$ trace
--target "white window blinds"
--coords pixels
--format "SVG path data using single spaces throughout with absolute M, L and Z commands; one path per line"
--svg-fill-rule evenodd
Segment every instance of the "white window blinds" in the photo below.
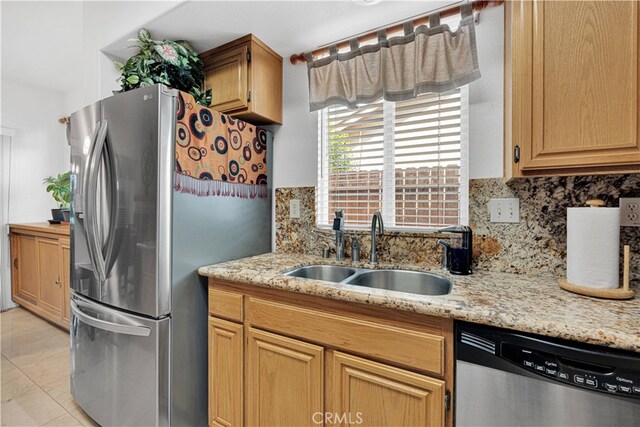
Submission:
M 332 106 L 321 111 L 319 127 L 319 160 L 317 203 L 317 226 L 330 226 L 336 209 L 345 210 L 346 226 L 352 228 L 369 227 L 373 212 L 382 211 L 385 227 L 406 230 L 424 230 L 467 222 L 467 97 L 467 87 L 441 94 L 429 93 L 408 101 L 390 102 L 381 100 L 352 109 L 341 106 Z

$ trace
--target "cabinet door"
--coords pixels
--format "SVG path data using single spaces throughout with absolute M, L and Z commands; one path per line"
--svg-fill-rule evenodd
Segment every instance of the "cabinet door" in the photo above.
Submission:
M 332 400 L 328 413 L 332 415 L 334 424 L 339 425 L 357 424 L 363 426 L 444 426 L 445 420 L 444 407 L 445 385 L 443 381 L 397 368 L 338 352 L 332 354 L 330 387 Z
M 209 317 L 208 327 L 209 353 L 209 426 L 242 426 L 243 401 L 243 326 L 238 324 L 212 317 Z
M 530 28 L 531 42 L 524 48 L 531 49 L 530 62 L 525 59 L 531 68 L 531 83 L 523 74 L 512 77 L 531 91 L 531 143 L 522 142 L 522 170 L 564 169 L 640 165 L 638 73 L 638 24 L 639 13 L 638 1 L 538 1 L 520 1 L 516 7 L 523 13 L 513 12 L 514 19 L 522 19 L 521 28 Z
M 61 318 L 62 312 L 63 296 L 61 266 L 61 253 L 59 244 L 57 240 L 36 238 L 39 279 L 40 294 L 38 301 L 38 306 L 44 310 Z
M 248 45 L 245 44 L 216 55 L 216 57 L 209 62 L 205 73 L 205 87 L 212 90 L 212 101 L 211 108 L 218 111 L 225 113 L 246 108 L 248 105 L 248 66 L 247 61 Z
M 13 251 L 13 274 L 15 274 L 15 280 L 14 291 L 18 296 L 36 304 L 39 297 L 38 272 L 38 256 L 35 237 L 21 235 L 17 234 L 14 239 L 16 246 Z
M 70 322 L 70 247 L 67 242 L 60 244 L 61 252 L 61 273 L 62 277 L 63 299 L 63 313 L 62 311 L 63 321 Z
M 250 328 L 248 337 L 246 397 L 247 401 L 247 426 L 305 426 L 318 425 L 313 421 L 315 413 L 322 420 L 323 404 L 323 348 L 315 345 Z

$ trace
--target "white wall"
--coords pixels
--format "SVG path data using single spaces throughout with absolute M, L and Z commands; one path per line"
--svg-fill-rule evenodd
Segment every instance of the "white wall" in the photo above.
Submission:
M 69 170 L 69 150 L 66 139 L 65 126 L 58 124 L 58 119 L 64 115 L 64 94 L 41 88 L 3 79 L 2 84 L 2 127 L 15 128 L 15 135 L 12 140 L 8 222 L 41 222 L 51 217 L 50 209 L 56 207 L 55 201 L 45 190 L 42 179 Z
M 305 65 L 292 65 L 285 57 L 283 71 L 283 125 L 279 128 L 274 125 L 274 151 L 273 180 L 274 188 L 284 187 L 315 186 L 317 181 L 318 121 L 318 113 L 310 113 L 308 101 L 308 83 Z
M 476 29 L 479 60 L 482 77 L 469 85 L 469 100 L 470 122 L 469 126 L 470 178 L 502 177 L 503 122 L 503 7 L 495 7 L 483 11 L 480 16 L 480 22 Z M 286 57 L 284 63 L 283 124 L 280 128 L 275 127 L 274 170 L 274 187 L 316 186 L 317 180 L 317 113 L 310 113 L 308 106 L 308 87 L 305 65 L 292 66 Z
M 504 27 L 504 6 L 487 9 L 480 14 L 480 21 L 476 28 L 479 65 L 482 77 L 469 85 L 469 136 L 470 168 L 469 175 L 471 179 L 503 177 L 503 104 Z
M 0 128 L 0 224 L 3 231 L 0 235 L 0 312 L 17 305 L 11 300 L 11 278 L 9 237 L 5 231 L 5 224 L 7 224 L 7 208 L 9 173 L 9 157 L 11 146 L 11 139 L 14 134 L 13 130 Z
M 83 12 L 83 26 L 84 40 L 83 57 L 86 64 L 83 85 L 83 98 L 85 106 L 112 94 L 110 91 L 120 89 L 115 81 L 117 74 L 113 62 L 100 51 L 105 46 L 126 34 L 143 26 L 147 23 L 179 5 L 182 1 L 128 1 L 124 2 L 104 1 L 85 1 Z
M 65 110 L 69 114 L 112 94 L 113 90 L 120 89 L 115 79 L 119 76 L 112 60 L 103 53 L 101 49 L 124 35 L 143 26 L 154 19 L 179 5 L 183 1 L 85 1 L 83 5 L 82 18 L 83 38 L 82 51 L 78 53 L 82 56 L 82 79 L 78 83 L 77 87 L 65 94 Z

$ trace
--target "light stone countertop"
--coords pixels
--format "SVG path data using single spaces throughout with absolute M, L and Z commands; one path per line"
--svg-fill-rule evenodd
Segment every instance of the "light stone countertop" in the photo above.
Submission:
M 364 268 L 373 268 L 366 263 L 353 264 L 309 255 L 278 253 L 271 253 L 203 267 L 198 270 L 200 275 L 247 284 L 346 301 L 380 306 L 429 315 L 451 318 L 465 321 L 633 351 L 640 352 L 640 298 L 623 301 L 603 300 L 573 294 L 559 288 L 556 282 L 558 277 L 489 272 L 480 271 L 468 276 L 454 276 L 440 270 L 431 270 L 414 266 L 379 264 L 375 268 L 401 268 L 411 270 L 429 271 L 446 276 L 454 282 L 452 293 L 441 296 L 426 296 L 285 276 L 281 273 L 306 265 L 319 264 L 343 265 Z

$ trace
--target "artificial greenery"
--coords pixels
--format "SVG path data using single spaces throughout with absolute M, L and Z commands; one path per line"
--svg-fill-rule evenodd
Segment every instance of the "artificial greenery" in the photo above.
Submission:
M 150 86 L 157 83 L 161 83 L 176 89 L 187 92 L 194 96 L 196 102 L 207 107 L 211 104 L 211 90 L 202 90 L 204 79 L 204 72 L 202 62 L 195 51 L 188 42 L 184 41 L 155 40 L 151 39 L 149 31 L 143 28 L 138 31 L 138 40 L 139 53 L 131 57 L 125 64 L 115 63 L 121 74 L 120 84 L 123 91 L 127 91 L 140 87 Z
M 69 208 L 71 194 L 70 189 L 70 171 L 63 173 L 59 174 L 55 177 L 48 177 L 43 180 L 43 184 L 47 184 L 46 191 L 50 193 L 61 209 Z

